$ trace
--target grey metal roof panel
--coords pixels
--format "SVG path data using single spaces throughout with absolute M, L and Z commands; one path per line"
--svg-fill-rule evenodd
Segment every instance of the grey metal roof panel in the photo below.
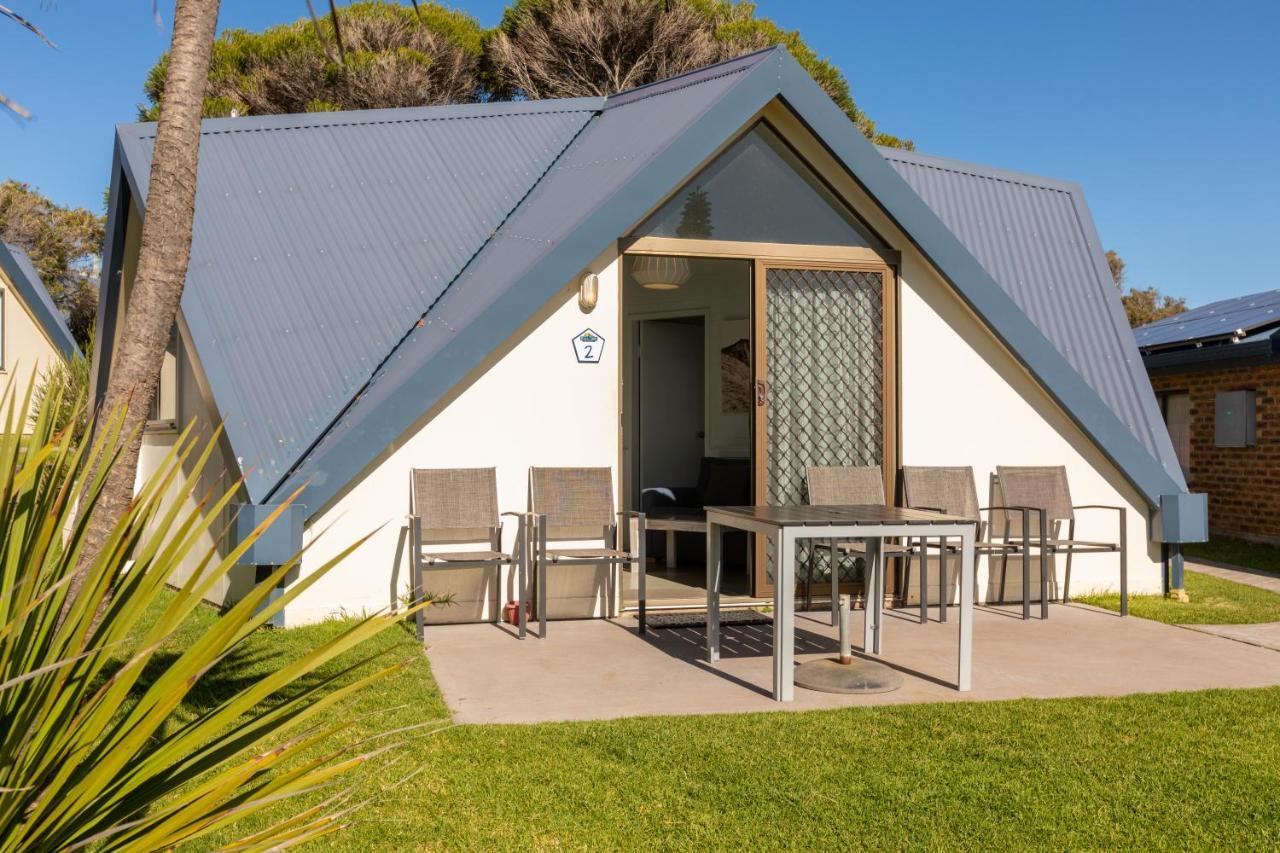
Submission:
M 231 446 L 248 474 L 247 487 L 254 501 L 263 498 L 339 414 L 405 334 L 488 239 L 601 104 L 600 98 L 558 102 L 447 107 L 208 120 L 203 126 L 191 257 L 182 308 L 223 419 Z M 126 155 L 138 175 L 146 176 L 156 127 L 149 124 L 120 127 Z
M 1163 495 L 1187 491 L 1179 470 L 1163 463 L 1083 378 L 901 176 L 876 151 L 789 55 L 779 48 L 724 82 L 709 80 L 672 90 L 672 98 L 630 99 L 594 120 L 459 280 L 438 303 L 349 410 L 279 490 L 281 494 L 307 481 L 306 501 L 316 512 L 392 448 L 397 438 L 492 353 L 493 341 L 506 340 L 598 253 L 650 211 L 771 100 L 780 97 L 807 124 L 934 265 L 1153 507 Z M 654 112 L 631 111 L 627 104 L 659 103 Z
M 1213 339 L 1239 337 L 1275 326 L 1280 325 L 1280 289 L 1220 300 L 1139 328 L 1133 332 L 1138 345 L 1144 349 L 1189 344 Z
M 1080 374 L 1172 476 L 1182 475 L 1115 287 L 1079 184 L 894 149 L 880 148 L 883 155 Z
M 775 54 L 763 51 L 734 60 L 649 87 L 607 99 L 604 110 L 596 116 L 462 273 L 418 328 L 414 328 L 374 380 L 295 472 L 276 491 L 284 495 L 306 480 L 318 486 L 311 494 L 324 494 L 355 477 L 370 460 L 367 448 L 393 441 L 403 427 L 421 417 L 423 401 L 443 393 L 499 340 L 505 339 L 567 282 L 559 272 L 534 281 L 540 262 L 557 252 L 582 258 L 577 265 L 585 265 L 674 188 L 664 183 L 632 180 L 685 134 L 690 125 L 715 107 L 733 108 L 724 102 L 746 73 Z M 601 218 L 600 210 L 613 210 L 619 193 L 641 198 L 621 207 L 634 211 L 626 221 Z M 483 334 L 468 328 L 479 316 L 490 314 Z M 589 221 L 606 239 L 584 236 L 582 224 Z M 726 139 L 718 137 L 704 143 L 706 157 Z
M 80 351 L 66 324 L 65 320 L 42 281 L 37 270 L 23 249 L 15 245 L 0 242 L 0 265 L 12 285 L 16 289 L 35 320 L 41 327 L 54 345 L 68 358 L 78 355 Z

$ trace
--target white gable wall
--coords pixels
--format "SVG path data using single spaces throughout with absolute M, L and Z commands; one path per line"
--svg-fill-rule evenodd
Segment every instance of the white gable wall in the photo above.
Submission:
M 4 272 L 0 270 L 0 291 L 3 295 L 2 363 L 0 367 L 0 383 L 15 383 L 17 397 L 21 399 L 32 380 L 63 359 L 62 351 L 52 342 L 42 326 L 37 322 L 22 296 L 8 279 Z M 23 432 L 30 432 L 30 424 L 23 424 Z

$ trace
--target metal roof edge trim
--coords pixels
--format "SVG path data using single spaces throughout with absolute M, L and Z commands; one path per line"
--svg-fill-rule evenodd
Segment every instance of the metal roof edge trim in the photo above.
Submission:
M 1177 482 L 1131 432 L 920 197 L 869 141 L 849 125 L 847 118 L 790 56 L 781 61 L 781 87 L 784 99 L 895 223 L 1011 352 L 1154 509 L 1162 495 L 1187 491 L 1185 485 Z
M 121 208 L 127 204 L 130 191 L 124 169 L 121 140 L 118 132 L 114 138 L 107 215 L 104 231 L 103 251 L 99 285 L 99 295 L 95 325 L 95 340 L 90 371 L 90 399 L 94 407 L 100 404 L 105 391 L 113 349 L 115 314 L 114 309 L 117 302 L 116 284 L 112 272 L 123 249 L 125 225 L 128 211 Z
M 40 326 L 53 345 L 68 359 L 80 353 L 79 348 L 30 259 L 20 247 L 7 245 L 0 240 L 0 266 L 36 323 Z
M 495 117 L 528 114 L 597 111 L 603 107 L 605 97 L 590 97 L 432 105 L 409 107 L 207 118 L 201 120 L 201 135 L 227 133 L 404 123 L 439 120 Z M 144 138 L 154 138 L 157 122 L 127 122 L 116 125 L 118 133 Z
M 912 163 L 917 165 L 1045 189 L 1070 193 L 1081 189 L 1081 185 L 1074 181 L 951 158 L 902 149 L 876 145 L 876 149 L 886 159 Z
M 365 436 L 402 435 L 492 352 L 492 341 L 506 341 L 576 273 L 617 240 L 642 215 L 655 206 L 699 167 L 713 152 L 778 94 L 777 76 L 762 63 L 745 71 L 743 80 L 729 90 L 624 185 L 585 214 L 581 222 L 524 273 L 520 280 L 470 324 L 469 329 L 478 329 L 483 333 L 459 335 L 432 359 L 432 370 L 418 370 L 405 382 L 413 387 L 389 396 L 380 408 L 365 416 L 372 422 L 345 434 L 314 457 L 325 468 L 324 482 L 310 482 L 301 498 L 316 517 L 385 450 L 385 442 Z M 301 468 L 275 486 L 273 494 L 291 491 L 309 481 L 305 468 Z

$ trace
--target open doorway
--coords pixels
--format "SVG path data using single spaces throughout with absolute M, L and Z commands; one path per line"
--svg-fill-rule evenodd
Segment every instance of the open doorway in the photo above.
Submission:
M 652 608 L 705 603 L 705 535 L 702 531 L 703 506 L 750 503 L 752 492 L 752 263 L 746 260 L 690 257 L 628 256 L 624 258 L 623 301 L 625 350 L 624 445 L 628 505 L 645 512 L 649 523 L 648 603 Z M 726 541 L 725 594 L 746 599 L 753 593 L 746 536 L 731 537 Z

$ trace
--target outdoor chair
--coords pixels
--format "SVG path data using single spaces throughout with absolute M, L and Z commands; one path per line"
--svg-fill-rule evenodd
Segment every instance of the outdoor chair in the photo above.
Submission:
M 1041 564 L 1041 618 L 1047 618 L 1049 561 L 1059 553 L 1067 554 L 1061 601 L 1068 603 L 1073 554 L 1089 553 L 1119 553 L 1121 616 L 1128 616 L 1127 551 L 1127 512 L 1124 507 L 1104 505 L 1073 505 L 1065 466 L 1032 466 L 1020 467 L 998 466 L 992 482 L 993 494 L 997 488 L 1004 504 L 1029 507 L 1030 522 L 1029 536 L 1024 536 L 1024 546 L 1039 549 Z M 1076 513 L 1082 510 L 1103 510 L 1118 513 L 1118 535 L 1115 541 L 1084 541 L 1075 539 Z M 1024 588 L 1028 582 L 1028 571 L 1024 560 Z M 1067 526 L 1066 537 L 1060 535 L 1063 521 Z
M 880 466 L 837 466 L 833 467 L 807 466 L 806 471 L 806 487 L 809 504 L 815 506 L 886 505 L 882 471 Z M 831 610 L 832 624 L 836 625 L 838 618 L 838 586 L 840 562 L 843 557 L 866 557 L 867 543 L 859 541 L 823 542 L 818 540 L 807 557 L 805 571 L 805 606 L 808 610 L 812 604 L 813 575 L 818 551 L 826 551 L 829 555 L 832 590 L 831 595 Z M 883 547 L 884 556 L 906 557 L 909 572 L 910 563 L 917 550 L 907 545 L 885 543 Z
M 1021 512 L 1024 542 L 1026 538 L 1028 512 L 1023 508 L 998 506 L 983 507 L 979 505 L 973 469 L 968 466 L 943 467 L 937 466 L 903 466 L 902 471 L 904 502 L 909 508 L 935 511 L 977 522 L 975 555 L 1001 556 L 1001 593 L 1002 597 L 1009 554 L 1022 552 L 1019 543 L 1009 541 L 1007 537 L 998 542 L 990 539 L 991 526 L 981 515 L 995 511 Z M 960 553 L 960 546 L 941 539 L 937 546 L 939 553 L 939 621 L 945 622 L 947 615 L 947 556 Z M 927 623 L 927 561 L 922 558 L 919 580 L 919 611 L 921 624 Z M 1024 583 L 1024 617 L 1029 614 L 1030 598 Z M 910 562 L 903 590 L 910 588 Z
M 497 507 L 496 471 L 492 468 L 467 468 L 463 469 L 412 469 L 409 514 L 412 551 L 412 596 L 415 604 L 422 600 L 425 588 L 425 576 L 435 569 L 492 569 L 495 576 L 493 598 L 497 612 L 493 621 L 501 621 L 501 573 L 504 565 L 516 568 L 515 582 L 518 600 L 518 633 L 522 640 L 526 635 L 527 569 L 529 558 L 529 536 L 525 513 L 501 513 L 518 519 L 519 527 L 513 554 L 501 551 L 502 525 Z M 440 550 L 437 545 L 485 544 L 486 548 L 462 551 Z M 420 608 L 415 616 L 419 642 L 425 641 L 425 614 Z
M 632 565 L 637 589 L 640 634 L 646 634 L 645 520 L 644 513 L 629 511 L 615 512 L 611 468 L 541 468 L 533 467 L 529 473 L 530 504 L 536 532 L 535 560 L 536 564 L 537 608 L 541 637 L 545 639 L 547 628 L 547 571 L 552 566 L 592 564 L 607 566 L 605 613 L 612 618 L 619 616 L 621 591 L 621 567 Z M 603 547 L 549 548 L 548 544 L 560 541 L 588 541 L 599 540 Z M 618 523 L 624 518 L 628 521 L 630 550 L 624 548 L 623 537 L 624 527 Z

